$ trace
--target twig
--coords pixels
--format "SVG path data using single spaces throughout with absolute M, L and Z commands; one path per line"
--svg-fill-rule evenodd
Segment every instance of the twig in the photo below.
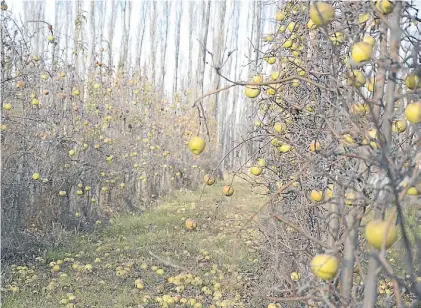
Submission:
M 149 250 L 149 254 L 156 259 L 165 265 L 171 267 L 185 271 L 189 272 L 193 272 L 187 268 L 180 266 L 174 263 L 170 260 L 166 260 L 163 258 L 157 255 L 150 251 Z
M 243 227 L 237 233 L 237 235 L 245 229 L 248 225 L 257 215 L 259 213 L 265 208 L 279 195 L 292 185 L 292 183 L 296 180 L 291 180 L 284 185 L 279 188 L 277 192 L 276 192 L 263 204 L 259 208 L 245 223 Z M 309 161 L 299 170 L 299 171 L 292 175 L 296 178 L 300 176 L 313 161 L 313 159 Z
M 280 215 L 277 214 L 272 216 L 279 221 L 284 223 L 296 231 L 304 236 L 308 239 L 314 242 L 320 246 L 326 249 L 330 249 L 331 247 L 303 231 L 299 227 L 292 223 L 282 218 Z
M 196 104 L 202 100 L 202 99 L 211 95 L 216 94 L 225 90 L 227 90 L 237 85 L 235 84 L 231 84 L 233 85 L 230 85 L 226 87 L 219 89 L 217 89 L 206 94 L 202 96 L 194 102 L 193 106 L 192 107 L 192 108 L 196 106 Z

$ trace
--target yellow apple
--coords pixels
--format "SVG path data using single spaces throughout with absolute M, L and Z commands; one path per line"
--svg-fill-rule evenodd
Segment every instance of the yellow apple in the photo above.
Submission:
M 380 0 L 376 2 L 376 8 L 382 13 L 386 15 L 391 13 L 393 10 L 393 3 L 388 0 Z
M 189 219 L 186 220 L 185 225 L 187 230 L 192 231 L 196 229 L 197 228 L 197 224 L 194 220 L 189 218 Z
M 419 87 L 421 87 L 421 79 L 416 73 L 412 72 L 413 73 L 408 74 L 406 78 L 405 79 L 405 84 L 409 90 L 414 90 Z
M 274 36 L 271 34 L 269 35 L 265 35 L 263 38 L 264 41 L 267 42 L 272 42 L 274 40 Z
M 204 177 L 204 182 L 205 184 L 210 186 L 214 184 L 215 182 L 215 178 L 212 176 L 208 174 L 207 173 Z
M 12 109 L 12 105 L 10 103 L 6 103 L 3 105 L 3 109 L 7 110 L 8 111 Z
M 267 95 L 270 95 L 271 96 L 276 94 L 276 90 L 272 88 L 268 88 L 266 91 Z
M 333 7 L 331 4 L 324 2 L 316 2 L 315 4 L 311 6 L 309 16 L 310 14 L 310 18 L 315 25 L 320 26 L 324 26 L 328 24 L 334 20 L 335 16 L 335 12 Z
M 280 75 L 280 74 L 279 70 L 278 72 L 273 72 L 271 75 L 271 79 L 275 81 L 276 80 L 277 80 Z
M 291 47 L 293 44 L 292 40 L 290 39 L 287 40 L 283 43 L 282 47 L 287 48 L 285 49 L 291 48 Z
M 418 195 L 418 191 L 416 187 L 409 187 L 407 191 L 407 195 L 413 196 L 417 196 Z
M 316 29 L 317 27 L 317 26 L 310 18 L 307 24 L 307 28 L 311 30 Z
M 253 76 L 252 81 L 253 82 L 257 84 L 259 84 L 263 82 L 263 76 L 261 74 Z
M 338 259 L 334 256 L 333 256 L 326 254 L 321 254 L 314 256 L 311 262 L 311 267 L 313 272 L 315 276 L 324 280 L 332 280 L 336 275 L 338 271 L 339 267 L 339 263 Z
M 356 197 L 354 193 L 355 192 L 348 192 L 346 193 L 345 194 L 345 199 L 344 203 L 349 206 L 353 205 L 354 200 L 355 202 Z
M 261 158 L 260 157 L 257 161 L 258 166 L 263 167 L 266 165 L 265 159 Z
M 368 223 L 365 229 L 365 235 L 367 240 L 373 247 L 377 249 L 381 249 L 384 239 L 385 241 L 385 245 L 386 249 L 392 246 L 395 241 L 396 241 L 397 237 L 397 228 L 393 222 L 385 221 L 377 219 Z
M 404 132 L 407 128 L 407 125 L 406 120 L 396 120 L 392 122 L 392 128 L 394 132 L 400 133 Z
M 369 133 L 367 134 L 370 139 L 377 139 L 378 135 L 378 131 L 375 129 L 371 129 L 367 132 Z
M 364 73 L 358 70 L 354 70 L 350 72 L 348 72 L 348 81 L 349 85 L 352 85 L 358 88 L 362 87 L 366 82 L 366 79 Z
M 354 44 L 351 49 L 351 58 L 357 63 L 359 63 L 367 61 L 371 59 L 372 54 L 373 50 L 373 46 L 366 42 L 362 41 Z
M 362 13 L 364 14 L 360 14 L 359 17 L 359 22 L 360 26 L 364 26 L 367 21 L 369 20 L 370 16 L 370 14 L 368 13 Z
M 368 81 L 366 85 L 368 91 L 370 92 L 374 92 L 375 82 L 375 78 L 373 77 L 371 77 Z
M 295 30 L 296 24 L 295 22 L 290 22 L 287 27 L 287 30 L 291 32 L 293 32 Z
M 310 199 L 315 202 L 319 202 L 323 200 L 323 191 L 312 190 L 310 194 Z
M 76 154 L 75 150 L 71 149 L 71 151 L 70 149 L 68 153 L 69 155 L 70 156 L 74 156 Z
M 278 122 L 276 123 L 275 123 L 273 128 L 277 133 L 281 133 L 285 132 L 287 127 L 286 128 L 286 124 Z
M 350 108 L 350 112 L 353 114 L 362 116 L 366 114 L 367 111 L 365 107 L 363 106 L 366 104 L 362 104 L 358 103 L 356 104 L 352 104 Z
M 251 167 L 249 171 L 250 171 L 250 173 L 256 176 L 258 176 L 262 173 L 262 169 L 260 167 L 254 166 L 252 167 Z
M 373 47 L 374 47 L 375 43 L 375 38 L 371 36 L 367 35 L 363 37 L 363 42 L 365 42 L 369 44 Z
M 407 105 L 406 109 L 405 110 L 405 116 L 407 120 L 413 124 L 416 124 L 421 123 L 421 101 L 419 102 L 413 102 Z
M 333 191 L 334 187 L 333 184 L 328 184 L 328 186 L 325 191 L 329 200 L 330 199 L 333 197 Z
M 264 60 L 269 64 L 274 64 L 276 61 L 276 57 L 265 57 Z
M 290 151 L 291 149 L 291 145 L 287 144 L 283 144 L 279 147 L 279 151 L 282 153 L 286 153 Z
M 342 135 L 342 136 L 341 140 L 343 144 L 348 146 L 354 144 L 355 144 L 355 140 L 353 138 L 350 134 L 346 134 Z
M 206 144 L 204 139 L 200 137 L 196 136 L 191 138 L 188 144 L 190 150 L 193 154 L 198 155 L 202 153 L 204 151 L 205 147 Z
M 286 14 L 283 11 L 279 10 L 278 12 L 277 10 L 275 17 L 276 21 L 282 21 L 286 18 Z
M 234 190 L 232 186 L 228 185 L 224 186 L 223 185 L 222 191 L 225 196 L 232 196 L 234 192 Z
M 333 45 L 338 45 L 344 42 L 344 34 L 341 32 L 335 32 L 329 36 L 329 40 L 331 41 Z
M 245 95 L 250 98 L 255 98 L 259 95 L 261 91 L 259 87 L 255 86 L 246 86 L 245 89 Z
M 312 152 L 319 151 L 321 148 L 321 146 L 319 142 L 318 141 L 314 141 L 310 144 L 309 149 Z
M 291 280 L 295 281 L 299 281 L 301 277 L 300 273 L 296 272 L 292 272 L 291 275 Z
M 67 192 L 66 194 L 66 191 L 59 191 L 59 196 L 63 197 L 66 196 Z
M 34 180 L 38 180 L 40 177 L 39 173 L 33 173 L 32 178 Z

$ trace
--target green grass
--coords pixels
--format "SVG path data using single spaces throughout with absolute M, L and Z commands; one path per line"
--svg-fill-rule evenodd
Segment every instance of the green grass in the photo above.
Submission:
M 34 264 L 25 264 L 26 268 L 15 267 L 3 277 L 2 307 L 43 307 L 211 307 L 215 305 L 219 307 L 265 307 L 267 303 L 250 303 L 254 279 L 259 269 L 259 256 L 255 246 L 258 232 L 245 223 L 262 202 L 263 198 L 249 192 L 249 187 L 244 183 L 235 183 L 236 192 L 231 199 L 223 197 L 218 186 L 207 187 L 199 201 L 200 192 L 190 192 L 182 191 L 173 193 L 162 199 L 158 207 L 146 211 L 141 215 L 126 215 L 112 218 L 110 225 L 101 230 L 90 234 L 71 236 L 65 245 L 47 252 L 43 260 L 39 260 Z M 190 232 L 186 230 L 184 225 L 186 218 L 194 218 L 198 224 L 197 230 Z M 58 272 L 52 272 L 50 262 L 64 261 Z M 68 303 L 61 304 L 60 301 L 67 298 L 67 293 L 72 293 L 76 298 Z M 135 287 L 135 280 L 140 278 L 144 288 L 140 290 Z M 181 302 L 174 304 L 168 297 L 181 296 Z M 163 276 L 150 268 L 154 266 L 164 270 Z M 82 270 L 76 270 L 71 267 L 77 263 Z M 176 279 L 179 288 L 168 280 Z M 92 264 L 92 272 L 86 269 L 87 264 Z M 185 300 L 190 300 L 190 305 L 180 303 Z M 13 291 L 13 286 L 17 286 L 20 291 Z M 180 285 L 184 287 L 184 291 L 180 289 Z

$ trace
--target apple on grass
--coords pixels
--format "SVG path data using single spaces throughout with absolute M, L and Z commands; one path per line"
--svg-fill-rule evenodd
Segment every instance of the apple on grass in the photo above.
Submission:
M 196 229 L 197 228 L 197 224 L 194 220 L 189 218 L 189 219 L 186 220 L 185 225 L 187 230 L 192 231 Z

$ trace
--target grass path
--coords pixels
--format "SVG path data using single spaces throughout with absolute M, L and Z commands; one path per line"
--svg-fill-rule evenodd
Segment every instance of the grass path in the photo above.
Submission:
M 2 308 L 34 307 L 44 308 L 53 307 L 255 307 L 267 307 L 267 302 L 259 299 L 254 293 L 259 274 L 258 232 L 253 227 L 253 222 L 246 226 L 246 222 L 263 201 L 262 197 L 251 192 L 246 183 L 236 183 L 234 196 L 229 199 L 220 195 L 220 186 L 207 187 L 199 202 L 200 192 L 176 192 L 162 199 L 158 206 L 140 215 L 134 215 L 115 217 L 107 227 L 91 234 L 78 235 L 68 240 L 64 246 L 49 252 L 44 259 L 38 259 L 35 264 L 16 264 L 3 276 L 2 291 Z M 198 224 L 196 231 L 190 232 L 185 230 L 184 222 L 188 218 L 194 218 Z

